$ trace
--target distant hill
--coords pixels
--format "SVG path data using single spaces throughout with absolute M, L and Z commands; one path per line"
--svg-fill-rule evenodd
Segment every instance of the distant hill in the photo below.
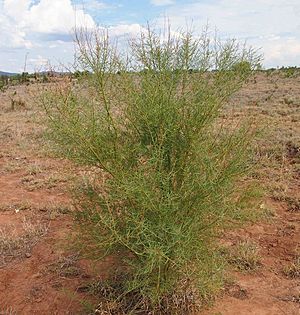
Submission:
M 12 76 L 17 75 L 17 73 L 13 73 L 0 71 L 0 76 Z

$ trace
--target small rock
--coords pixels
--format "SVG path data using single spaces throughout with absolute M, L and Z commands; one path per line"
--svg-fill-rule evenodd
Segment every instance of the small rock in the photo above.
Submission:
M 25 257 L 28 258 L 30 258 L 31 257 L 31 253 L 25 253 Z

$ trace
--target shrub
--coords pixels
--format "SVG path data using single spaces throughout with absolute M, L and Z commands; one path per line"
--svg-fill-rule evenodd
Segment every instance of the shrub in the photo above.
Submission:
M 141 34 L 130 42 L 126 56 L 120 53 L 116 44 L 105 31 L 78 30 L 76 34 L 77 62 L 81 69 L 91 73 L 81 85 L 65 84 L 53 92 L 44 94 L 43 103 L 49 118 L 49 133 L 65 155 L 80 162 L 100 169 L 104 173 L 95 173 L 95 180 L 87 182 L 81 189 L 76 215 L 79 228 L 79 238 L 83 249 L 97 259 L 113 254 L 123 261 L 123 296 L 135 292 L 156 307 L 184 283 L 187 288 L 197 288 L 198 297 L 209 297 L 221 284 L 222 264 L 214 249 L 213 237 L 215 233 L 230 216 L 236 199 L 236 185 L 249 167 L 249 150 L 252 137 L 251 128 L 247 125 L 234 126 L 232 122 L 220 121 L 218 115 L 222 106 L 234 92 L 238 90 L 259 63 L 259 58 L 252 49 L 241 48 L 236 41 L 211 40 L 207 31 L 197 38 L 190 31 L 173 35 L 171 31 L 159 33 L 149 27 L 141 30 Z

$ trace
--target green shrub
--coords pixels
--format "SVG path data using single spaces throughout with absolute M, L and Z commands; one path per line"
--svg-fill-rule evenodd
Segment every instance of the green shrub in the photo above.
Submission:
M 222 106 L 234 92 L 238 90 L 259 63 L 259 57 L 250 49 L 241 48 L 236 41 L 211 41 L 207 32 L 196 38 L 190 31 L 177 35 L 158 33 L 149 27 L 131 42 L 126 55 L 118 52 L 118 48 L 106 32 L 81 30 L 76 33 L 77 59 L 81 69 L 92 73 L 80 87 L 67 84 L 50 93 L 44 93 L 43 103 L 49 118 L 49 133 L 65 155 L 83 164 L 99 168 L 105 173 L 95 173 L 95 181 L 89 181 L 81 189 L 76 216 L 79 228 L 79 238 L 83 249 L 97 259 L 113 254 L 123 261 L 123 296 L 135 292 L 156 307 L 183 283 L 189 288 L 197 288 L 198 297 L 207 298 L 221 285 L 222 263 L 216 253 L 213 240 L 215 234 L 231 215 L 236 198 L 236 186 L 249 167 L 249 152 L 252 135 L 251 127 L 245 125 L 235 126 L 230 122 L 220 121 L 217 117 Z

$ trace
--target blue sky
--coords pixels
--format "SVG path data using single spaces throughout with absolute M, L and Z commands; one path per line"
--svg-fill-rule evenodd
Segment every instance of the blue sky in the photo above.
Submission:
M 99 25 L 108 27 L 114 37 L 135 36 L 147 21 L 159 27 L 164 23 L 166 16 L 175 30 L 192 23 L 196 33 L 208 22 L 212 28 L 216 27 L 223 38 L 234 37 L 260 49 L 264 56 L 264 67 L 300 66 L 300 0 L 154 0 L 0 0 L 0 70 L 7 71 L 23 71 L 25 56 L 27 56 L 27 71 L 44 70 L 49 62 L 53 65 L 64 64 L 72 61 L 74 48 L 71 33 L 74 26 L 82 26 L 95 27 Z

